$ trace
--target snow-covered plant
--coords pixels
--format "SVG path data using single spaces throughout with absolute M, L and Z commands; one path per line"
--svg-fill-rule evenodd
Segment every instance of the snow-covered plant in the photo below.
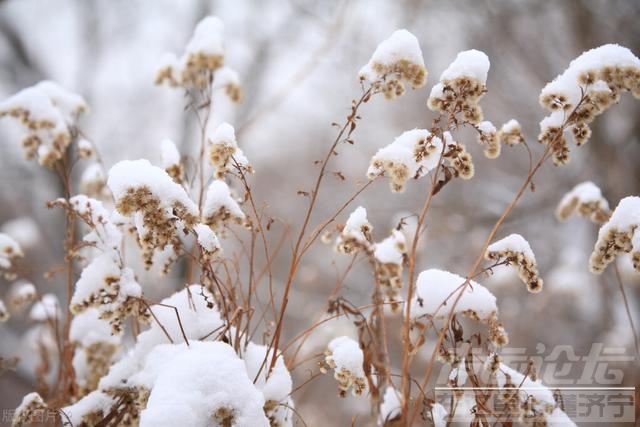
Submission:
M 325 354 L 325 358 L 321 368 L 324 371 L 330 369 L 334 370 L 334 377 L 338 383 L 340 395 L 344 397 L 350 388 L 354 396 L 361 396 L 367 389 L 367 379 L 363 371 L 364 356 L 363 352 L 360 348 L 358 342 L 345 336 L 334 338 L 329 344 Z
M 376 91 L 381 91 L 387 99 L 393 99 L 402 95 L 405 91 L 404 82 L 408 83 L 414 89 L 424 86 L 427 78 L 427 72 L 418 39 L 406 29 L 396 30 L 388 39 L 380 43 L 367 64 L 360 69 L 359 76 L 361 81 L 369 82 Z
M 25 135 L 22 141 L 22 145 L 27 159 L 37 159 L 40 164 L 51 168 L 57 161 L 61 160 L 67 148 L 76 136 L 77 131 L 76 126 L 79 116 L 89 109 L 83 98 L 66 90 L 56 83 L 49 81 L 43 81 L 19 92 L 0 104 L 0 117 L 9 116 L 18 120 L 25 128 Z
M 611 44 L 585 52 L 541 92 L 540 103 L 552 113 L 542 121 L 538 141 L 544 145 L 537 161 L 516 118 L 498 128 L 484 118 L 479 102 L 488 92 L 489 57 L 478 49 L 460 52 L 431 89 L 426 105 L 435 115 L 433 122 L 405 131 L 370 157 L 365 184 L 329 214 L 318 208 L 333 159 L 354 144 L 363 106 L 379 95 L 392 99 L 404 94 L 406 84 L 417 90 L 426 84 L 427 71 L 418 39 L 407 30 L 399 30 L 383 41 L 357 75 L 362 88 L 321 161 L 312 189 L 297 191 L 308 201 L 302 217 L 288 218 L 280 240 L 269 235 L 279 222 L 269 215 L 269 202 L 261 203 L 252 183 L 254 169 L 241 149 L 242 137 L 214 106 L 219 90 L 235 102 L 242 94 L 237 73 L 227 67 L 221 19 L 207 16 L 198 25 L 180 57 L 168 53 L 157 71 L 156 83 L 184 89 L 188 110 L 196 116 L 200 132 L 195 153 L 185 151 L 183 141 L 161 140 L 158 150 L 159 165 L 142 158 L 106 165 L 98 154 L 98 145 L 84 138 L 77 119 L 89 108 L 81 97 L 45 80 L 0 103 L 0 117 L 14 117 L 27 131 L 22 142 L 27 158 L 35 158 L 59 177 L 63 194 L 48 204 L 65 211 L 64 265 L 46 276 L 65 273 L 66 298 L 60 298 L 23 274 L 18 261 L 29 250 L 7 234 L 0 233 L 0 271 L 11 285 L 0 301 L 0 320 L 7 320 L 11 311 L 28 310 L 33 325 L 26 334 L 38 358 L 37 391 L 25 396 L 12 421 L 17 426 L 32 422 L 40 411 L 55 411 L 60 424 L 75 426 L 114 425 L 146 426 L 199 425 L 288 427 L 297 423 L 296 392 L 320 380 L 316 371 L 307 379 L 305 370 L 333 371 L 340 397 L 350 392 L 371 407 L 369 423 L 384 426 L 408 426 L 420 421 L 440 427 L 461 419 L 468 425 L 488 425 L 500 421 L 483 395 L 458 388 L 488 388 L 508 410 L 508 423 L 543 425 L 569 421 L 552 392 L 538 380 L 533 366 L 520 373 L 501 362 L 500 351 L 509 344 L 507 328 L 499 319 L 500 300 L 484 285 L 496 267 L 513 266 L 531 293 L 541 292 L 543 283 L 532 248 L 519 233 L 496 241 L 503 225 L 545 162 L 566 163 L 570 151 L 564 134 L 572 133 L 577 146 L 589 139 L 589 123 L 628 91 L 640 97 L 640 61 L 626 48 Z M 458 177 L 465 181 L 477 175 L 471 152 L 482 148 L 487 158 L 498 158 L 503 145 L 526 149 L 531 163 L 523 183 L 489 231 L 472 265 L 451 267 L 457 274 L 435 266 L 427 268 L 420 253 L 434 200 Z M 629 253 L 640 272 L 640 197 L 624 197 L 613 212 L 597 186 L 587 181 L 566 194 L 557 209 L 558 218 L 565 219 L 575 212 L 602 225 L 590 262 L 591 271 L 599 274 L 618 254 Z M 327 297 L 326 311 L 305 325 L 289 316 L 289 304 L 301 284 L 307 254 L 320 237 L 350 262 Z M 391 230 L 371 225 L 364 202 L 354 209 L 356 197 L 387 178 L 393 193 L 404 191 L 410 185 L 423 185 L 421 208 L 402 217 Z M 432 374 L 439 365 L 452 369 L 447 381 L 456 395 L 447 405 L 431 400 Z M 371 298 L 353 303 L 342 290 L 350 271 L 367 268 L 358 284 Z M 150 283 L 155 272 L 163 275 L 171 290 L 163 298 Z M 465 144 L 465 128 L 477 133 L 478 146 Z M 286 188 L 277 188 L 271 197 L 278 198 Z
M 634 196 L 630 196 L 621 200 L 606 223 L 601 227 L 598 233 L 598 238 L 589 260 L 589 267 L 592 272 L 597 274 L 602 272 L 608 264 L 612 262 L 617 255 L 624 253 L 631 253 L 633 260 L 635 269 L 640 273 L 640 230 L 640 197 Z
M 601 190 L 592 181 L 587 181 L 577 185 L 562 198 L 556 210 L 556 217 L 561 220 L 565 220 L 571 216 L 574 212 L 579 216 L 584 217 L 588 216 L 593 223 L 602 223 L 606 221 L 611 214 L 607 200 L 603 196 Z
M 543 282 L 539 275 L 534 254 L 528 242 L 520 234 L 512 234 L 492 244 L 488 247 L 485 255 L 486 259 L 498 262 L 503 261 L 508 265 L 514 264 L 518 271 L 519 277 L 527 286 L 527 290 L 532 293 L 537 293 L 542 290 Z

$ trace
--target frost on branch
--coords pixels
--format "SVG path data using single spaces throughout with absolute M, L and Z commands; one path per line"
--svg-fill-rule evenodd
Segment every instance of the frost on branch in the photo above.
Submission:
M 452 314 L 460 314 L 489 325 L 490 340 L 497 346 L 503 346 L 507 344 L 508 338 L 503 326 L 498 322 L 497 313 L 496 297 L 483 286 L 472 280 L 468 280 L 469 284 L 463 288 L 463 284 L 466 282 L 465 278 L 449 272 L 437 269 L 429 269 L 420 273 L 417 280 L 415 294 L 411 301 L 411 317 L 415 319 L 425 316 L 431 319 L 446 319 Z M 462 289 L 462 294 L 454 308 L 454 304 Z
M 421 50 L 417 38 L 407 30 L 401 29 L 394 32 L 390 37 L 379 44 L 369 61 L 359 72 L 359 79 L 371 83 L 374 89 L 382 91 L 387 99 L 393 99 L 400 96 L 404 93 L 404 81 L 414 88 L 422 87 L 426 82 L 427 74 Z
M 385 301 L 391 303 L 391 308 L 393 312 L 397 312 L 401 309 L 401 305 L 399 297 L 399 292 L 403 285 L 402 280 L 402 276 L 404 257 L 406 253 L 406 243 L 404 234 L 400 231 L 396 230 L 392 230 L 392 234 L 381 242 L 374 244 L 373 251 L 373 255 L 376 262 L 375 265 L 376 270 Z
M 371 233 L 373 228 L 367 219 L 366 209 L 360 206 L 351 213 L 341 232 L 336 241 L 336 250 L 341 253 L 348 254 L 354 253 L 361 249 L 369 252 L 371 245 Z
M 179 244 L 178 238 L 178 231 L 191 227 L 198 221 L 198 208 L 189 197 L 183 188 L 170 177 L 165 170 L 152 165 L 144 159 L 133 161 L 121 161 L 110 169 L 107 184 L 114 196 L 117 210 L 124 216 L 136 216 L 139 241 L 142 248 L 145 265 L 148 269 L 152 265 L 153 253 L 157 250 L 163 250 L 166 246 Z
M 636 271 L 640 272 L 640 227 L 640 197 L 634 196 L 630 196 L 622 199 L 614 210 L 609 219 L 600 229 L 598 234 L 598 238 L 593 251 L 590 257 L 589 264 L 590 271 L 595 274 L 599 274 L 603 272 L 607 265 L 612 262 L 617 255 L 624 253 L 631 253 L 633 265 Z
M 607 220 L 611 214 L 607 200 L 603 196 L 600 189 L 591 181 L 586 181 L 576 186 L 562 198 L 556 210 L 556 217 L 560 220 L 565 220 L 575 213 L 581 217 L 589 217 L 592 222 L 601 224 Z
M 556 166 L 569 162 L 569 149 L 564 133 L 566 129 L 572 133 L 574 142 L 579 146 L 586 142 L 592 133 L 588 125 L 600 114 L 619 101 L 622 91 L 631 91 L 636 98 L 640 98 L 640 60 L 627 48 L 612 43 L 585 52 L 571 62 L 568 68 L 542 89 L 539 99 L 541 105 L 552 113 L 540 122 L 541 132 L 537 140 L 545 145 L 552 144 L 553 159 Z
M 520 234 L 512 234 L 490 245 L 485 254 L 485 259 L 497 262 L 504 262 L 508 265 L 515 264 L 515 268 L 517 268 L 519 277 L 527 286 L 527 290 L 532 293 L 537 293 L 541 291 L 543 286 L 543 282 L 539 275 L 534 254 L 528 242 Z
M 246 218 L 238 203 L 234 199 L 228 186 L 223 180 L 215 180 L 209 185 L 202 211 L 203 223 L 209 226 L 213 229 L 219 229 L 227 225 L 232 221 L 238 224 L 243 223 Z
M 237 143 L 233 126 L 226 122 L 221 124 L 214 129 L 212 125 L 208 125 L 205 137 L 209 145 L 209 159 L 212 165 L 216 168 L 215 173 L 215 177 L 219 179 L 223 178 L 228 171 L 235 168 L 236 164 L 246 172 L 252 173 L 253 169 Z
M 0 271 L 8 281 L 12 279 L 16 276 L 13 272 L 13 265 L 17 258 L 24 256 L 18 243 L 13 238 L 6 234 L 0 232 Z
M 33 86 L 22 90 L 0 104 L 0 117 L 9 116 L 18 120 L 26 129 L 26 134 L 22 141 L 26 159 L 32 159 L 37 158 L 40 164 L 51 168 L 55 162 L 63 157 L 66 149 L 71 143 L 74 137 L 76 124 L 80 114 L 88 111 L 88 106 L 80 96 L 67 91 L 57 84 L 50 81 L 43 81 Z
M 338 383 L 340 397 L 345 397 L 347 392 L 351 387 L 353 396 L 360 396 L 368 389 L 367 380 L 363 369 L 364 357 L 363 351 L 359 346 L 358 342 L 345 336 L 341 336 L 334 339 L 330 342 L 325 353 L 325 359 L 321 366 L 321 370 L 326 373 L 330 369 L 334 369 L 334 377 Z
M 442 154 L 443 146 L 441 139 L 427 130 L 423 129 L 413 129 L 403 133 L 390 144 L 380 149 L 372 158 L 367 173 L 368 179 L 373 179 L 384 173 L 391 179 L 390 185 L 393 192 L 404 192 L 406 182 L 412 178 L 416 179 L 424 176 L 437 166 Z
M 458 53 L 453 63 L 441 74 L 439 83 L 432 88 L 427 103 L 428 109 L 446 114 L 454 114 L 461 113 L 465 121 L 474 124 L 480 123 L 483 117 L 482 110 L 478 103 L 487 91 L 486 86 L 487 75 L 490 67 L 490 62 L 486 54 L 477 50 L 469 50 Z

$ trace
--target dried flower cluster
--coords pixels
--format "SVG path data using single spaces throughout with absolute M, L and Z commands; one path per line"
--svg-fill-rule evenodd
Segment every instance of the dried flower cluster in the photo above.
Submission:
M 37 299 L 37 292 L 35 287 L 32 283 L 22 280 L 20 280 L 13 283 L 8 296 L 8 300 L 9 304 L 12 308 L 19 309 L 25 307 Z
M 16 260 L 24 255 L 18 243 L 8 235 L 0 232 L 0 271 L 8 281 L 15 278 L 15 274 L 13 271 L 13 267 Z
M 417 38 L 407 30 L 402 29 L 396 31 L 387 39 L 380 43 L 367 64 L 359 71 L 359 80 L 370 82 L 376 91 L 381 91 L 387 99 L 393 99 L 402 95 L 405 91 L 404 82 L 408 83 L 414 89 L 425 85 L 427 77 L 427 72 L 420 47 Z
M 437 167 L 443 150 L 442 139 L 425 129 L 414 129 L 405 132 L 395 138 L 392 143 L 380 149 L 372 158 L 367 173 L 368 179 L 373 179 L 385 173 L 390 179 L 390 185 L 393 192 L 404 192 L 406 182 L 410 179 L 425 176 L 428 172 Z
M 221 180 L 213 180 L 209 186 L 207 192 L 204 205 L 202 211 L 202 222 L 215 230 L 219 230 L 233 222 L 240 224 L 246 221 L 246 217 L 239 205 L 234 199 L 231 194 L 231 190 L 225 182 Z
M 182 183 L 184 175 L 184 168 L 182 163 L 180 154 L 174 142 L 168 139 L 164 139 L 161 143 L 161 160 L 163 168 L 172 179 L 178 184 Z
M 21 403 L 15 411 L 13 415 L 12 423 L 12 427 L 21 427 L 33 423 L 47 421 L 51 420 L 45 420 L 46 416 L 49 412 L 49 408 L 45 403 L 40 395 L 36 391 L 25 395 Z
M 357 342 L 345 336 L 341 336 L 333 339 L 329 344 L 325 354 L 324 362 L 320 366 L 321 371 L 325 373 L 330 369 L 334 370 L 334 377 L 338 383 L 340 397 L 345 397 L 350 388 L 353 395 L 358 397 L 368 390 L 367 380 L 365 376 L 363 367 L 364 359 L 364 354 Z
M 501 147 L 498 132 L 493 124 L 489 121 L 483 121 L 474 126 L 478 132 L 478 142 L 485 147 L 484 154 L 487 158 L 494 159 L 500 155 L 501 151 Z
M 242 98 L 242 88 L 237 73 L 229 67 L 224 66 L 225 56 L 223 36 L 224 26 L 220 18 L 209 16 L 200 21 L 180 58 L 172 53 L 165 53 L 156 72 L 155 83 L 159 85 L 166 83 L 172 87 L 182 87 L 186 89 L 211 90 L 209 96 L 213 98 L 213 90 L 223 89 L 226 95 L 234 102 L 239 102 Z
M 522 131 L 520 123 L 516 119 L 511 119 L 502 126 L 499 131 L 498 136 L 499 141 L 503 144 L 510 146 L 514 146 L 520 144 L 524 144 L 525 140 Z
M 10 319 L 10 314 L 3 300 L 0 299 L 0 322 L 5 322 Z
M 136 161 L 122 161 L 113 166 L 109 172 L 107 184 L 114 196 L 118 211 L 125 216 L 133 216 L 139 237 L 139 243 L 143 249 L 143 255 L 146 267 L 150 268 L 153 263 L 153 255 L 156 250 L 162 250 L 169 245 L 179 245 L 178 232 L 194 226 L 198 219 L 198 209 L 188 196 L 183 188 L 170 177 L 165 170 L 152 165 L 146 160 L 141 159 Z
M 398 313 L 402 307 L 399 293 L 403 285 L 402 275 L 404 259 L 407 250 L 404 234 L 397 230 L 392 230 L 391 235 L 380 242 L 374 244 L 373 251 L 373 256 L 375 260 L 375 267 L 377 275 L 383 294 L 385 302 L 390 303 L 391 310 Z
M 86 167 L 82 173 L 80 180 L 80 191 L 85 195 L 99 199 L 107 199 L 110 193 L 106 185 L 106 177 L 102 165 L 96 162 Z
M 458 53 L 457 57 L 441 75 L 439 83 L 432 88 L 427 103 L 428 108 L 441 113 L 454 115 L 461 114 L 464 121 L 469 123 L 476 124 L 481 123 L 483 116 L 482 110 L 478 103 L 486 92 L 486 81 L 490 63 L 486 54 L 477 50 L 470 50 Z
M 575 213 L 581 217 L 589 217 L 592 222 L 601 224 L 607 221 L 611 214 L 607 200 L 603 196 L 601 191 L 592 181 L 587 181 L 577 185 L 562 198 L 556 210 L 556 217 L 560 220 L 565 220 Z
M 108 324 L 100 319 L 101 315 L 100 310 L 92 307 L 77 315 L 73 318 L 70 329 L 70 339 L 75 348 L 73 363 L 76 379 L 80 389 L 79 394 L 83 396 L 96 389 L 101 378 L 106 375 L 120 346 L 120 335 L 112 335 L 112 330 Z
M 49 81 L 43 81 L 19 92 L 0 104 L 0 117 L 9 116 L 19 120 L 26 129 L 26 134 L 22 141 L 27 160 L 37 158 L 40 164 L 51 168 L 54 163 L 63 157 L 68 146 L 72 143 L 76 133 L 75 129 L 79 115 L 87 111 L 88 107 L 84 100 L 79 96 L 64 89 L 56 83 Z
M 352 254 L 360 250 L 370 251 L 372 238 L 371 233 L 373 228 L 367 219 L 367 213 L 365 208 L 360 206 L 351 213 L 341 232 L 336 241 L 336 250 L 341 253 L 346 254 Z
M 198 23 L 192 37 L 189 41 L 181 58 L 171 53 L 166 53 L 156 75 L 156 84 L 162 84 L 166 82 L 172 87 L 183 86 L 193 86 L 201 88 L 208 86 L 214 72 L 224 65 L 224 54 L 223 37 L 224 25 L 220 19 L 216 17 L 209 16 Z
M 609 219 L 600 229 L 598 234 L 598 238 L 589 260 L 589 268 L 592 273 L 599 274 L 603 272 L 607 265 L 613 261 L 615 257 L 623 253 L 630 253 L 636 271 L 640 272 L 640 221 L 640 197 L 635 196 L 631 196 L 622 199 L 614 210 Z
M 581 145 L 589 139 L 591 132 L 589 125 L 594 119 L 618 101 L 622 91 L 631 91 L 636 98 L 640 98 L 640 60 L 628 49 L 611 43 L 585 52 L 571 62 L 568 68 L 542 89 L 539 99 L 541 105 L 552 113 L 540 122 L 541 132 L 537 140 L 545 145 L 552 144 L 553 159 L 556 166 L 569 162 L 569 147 L 564 134 L 566 130 L 570 131 L 576 144 Z
M 465 145 L 459 142 L 453 140 L 453 138 L 450 132 L 444 132 L 443 134 L 446 150 L 443 156 L 447 161 L 449 165 L 454 171 L 454 175 L 466 180 L 473 178 L 475 171 L 472 156 L 466 149 Z
M 527 290 L 532 293 L 537 293 L 541 291 L 543 286 L 543 282 L 539 275 L 534 254 L 528 242 L 520 234 L 512 234 L 490 245 L 485 254 L 485 259 L 497 262 L 504 262 L 508 265 L 513 265 L 517 268 L 519 277 L 527 286 Z
M 222 123 L 212 131 L 207 131 L 207 141 L 209 145 L 209 159 L 211 163 L 215 168 L 215 177 L 221 179 L 232 169 L 239 167 L 244 171 L 249 173 L 253 173 L 253 169 L 237 143 L 233 126 L 227 123 Z

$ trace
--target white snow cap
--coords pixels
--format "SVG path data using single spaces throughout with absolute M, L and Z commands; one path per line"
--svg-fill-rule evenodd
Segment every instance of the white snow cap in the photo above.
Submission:
M 489 121 L 481 121 L 477 126 L 477 127 L 481 132 L 486 133 L 492 133 L 497 131 L 497 130 L 493 123 Z
M 212 253 L 217 251 L 221 249 L 219 240 L 217 236 L 213 230 L 209 226 L 199 223 L 194 226 L 194 230 L 197 236 L 197 240 L 199 245 L 206 251 Z
M 199 22 L 195 29 L 194 34 L 186 46 L 185 53 L 197 54 L 202 53 L 209 55 L 224 55 L 223 35 L 224 27 L 222 20 L 214 16 L 207 16 Z
M 162 300 L 162 305 L 154 305 L 150 307 L 155 317 L 148 329 L 138 335 L 136 344 L 132 351 L 111 367 L 109 373 L 100 380 L 100 388 L 122 387 L 130 376 L 141 369 L 146 355 L 157 345 L 170 342 L 179 343 L 184 342 L 182 330 L 190 341 L 207 338 L 214 340 L 218 337 L 217 331 L 221 329 L 223 323 L 215 306 L 208 306 L 209 303 L 213 304 L 213 295 L 200 285 L 192 285 Z M 179 313 L 182 326 L 178 322 L 175 311 L 170 307 L 175 307 Z M 160 323 L 164 328 L 160 328 Z
M 608 202 L 603 196 L 599 187 L 590 181 L 586 181 L 577 185 L 570 191 L 563 196 L 556 210 L 556 216 L 560 219 L 567 219 L 575 210 L 581 217 L 587 214 L 591 214 L 593 220 L 597 220 L 597 214 L 600 212 L 604 213 L 609 211 L 609 206 Z M 588 207 L 590 209 L 581 209 L 581 206 Z
M 35 300 L 37 296 L 37 291 L 35 287 L 32 283 L 22 280 L 20 280 L 13 283 L 10 289 L 8 298 L 11 305 L 15 307 L 21 307 Z
M 40 241 L 41 237 L 38 225 L 33 218 L 26 216 L 18 217 L 5 222 L 0 228 L 0 232 L 1 232 L 9 236 L 22 248 L 28 248 L 34 246 Z
M 457 54 L 456 58 L 440 76 L 440 82 L 451 81 L 461 77 L 466 77 L 475 79 L 486 85 L 487 76 L 490 66 L 490 62 L 488 57 L 484 52 L 473 49 L 472 50 L 462 51 Z
M 354 376 L 361 377 L 365 377 L 363 368 L 364 356 L 363 352 L 360 348 L 358 342 L 346 336 L 342 336 L 333 339 L 328 345 L 328 349 L 331 351 L 333 360 L 336 365 L 336 371 L 343 369 L 351 372 Z
M 514 233 L 505 237 L 487 247 L 487 252 L 512 252 L 521 253 L 535 263 L 535 256 L 527 240 L 519 234 Z
M 625 230 L 631 228 L 640 226 L 640 197 L 636 196 L 630 196 L 623 198 L 613 212 L 608 222 L 602 226 L 599 232 L 599 237 L 605 234 L 610 229 L 615 228 L 619 230 Z
M 581 74 L 596 71 L 606 67 L 627 67 L 640 68 L 640 60 L 628 49 L 616 44 L 608 44 L 586 51 L 572 61 L 567 69 L 544 87 L 540 94 L 540 99 L 562 95 L 568 100 L 564 103 L 575 107 L 582 97 L 582 90 L 579 78 Z M 600 84 L 593 85 L 590 89 L 598 91 L 605 88 Z
M 188 196 L 183 187 L 173 181 L 164 169 L 154 166 L 147 159 L 140 159 L 133 161 L 126 160 L 116 163 L 109 171 L 107 184 L 117 201 L 125 196 L 130 188 L 143 187 L 147 187 L 155 196 L 159 198 L 163 207 L 171 211 L 175 202 L 181 203 L 191 215 L 198 216 L 198 208 Z
M 180 154 L 174 142 L 169 139 L 164 139 L 161 142 L 160 150 L 161 148 L 161 158 L 162 166 L 166 169 L 176 165 L 180 165 Z
M 500 132 L 505 133 L 509 133 L 514 132 L 521 131 L 521 126 L 519 122 L 515 119 L 510 119 L 510 120 L 503 124 L 500 130 Z
M 400 415 L 401 407 L 401 401 L 400 392 L 392 387 L 388 386 L 385 390 L 382 402 L 380 406 L 380 412 L 378 421 L 378 425 L 381 426 L 385 425 L 385 422 L 389 421 L 394 419 Z
M 231 192 L 227 184 L 221 180 L 213 180 L 208 188 L 203 209 L 203 217 L 206 218 L 213 216 L 222 209 L 227 210 L 232 216 L 241 220 L 245 218 L 245 215 L 238 204 L 231 195 Z
M 421 49 L 418 40 L 412 33 L 405 29 L 400 29 L 393 32 L 391 36 L 379 44 L 373 54 L 368 63 L 361 69 L 360 74 L 361 78 L 364 77 L 372 81 L 381 76 L 372 76 L 371 73 L 376 64 L 385 65 L 391 65 L 403 60 L 420 65 L 424 66 L 424 61 Z
M 29 112 L 29 121 L 49 120 L 53 122 L 55 128 L 63 127 L 74 122 L 76 117 L 79 113 L 87 110 L 88 106 L 82 97 L 67 90 L 58 84 L 51 81 L 44 80 L 33 86 L 22 90 L 6 100 L 0 103 L 0 114 L 5 111 L 10 111 L 16 109 L 25 110 Z
M 265 402 L 265 410 L 273 424 L 283 427 L 288 427 L 292 426 L 293 411 L 291 409 L 294 404 L 290 396 L 292 389 L 292 381 L 291 376 L 285 365 L 282 355 L 278 355 L 274 368 L 269 372 L 269 364 L 274 353 L 265 346 L 249 342 L 245 350 L 242 355 L 249 378 L 253 381 L 256 388 L 263 394 Z M 274 405 L 273 409 L 267 409 Z
M 640 197 L 636 196 L 629 196 L 622 199 L 614 210 L 609 219 L 600 229 L 598 233 L 598 237 L 589 261 L 589 266 L 592 273 L 599 274 L 604 270 L 609 263 L 613 261 L 616 255 L 625 252 L 632 254 L 634 267 L 640 273 Z
M 420 177 L 424 176 L 437 166 L 443 149 L 441 139 L 424 129 L 414 129 L 404 132 L 394 139 L 392 143 L 380 149 L 371 159 L 367 173 L 368 179 L 373 179 L 384 172 L 388 174 L 392 180 L 391 184 L 394 191 L 402 191 L 406 181 L 414 177 Z M 425 148 L 420 151 L 421 157 L 417 158 L 416 153 L 421 147 Z
M 91 244 L 103 252 L 110 251 L 117 251 L 122 241 L 122 234 L 118 228 L 110 221 L 111 213 L 107 211 L 101 201 L 82 195 L 73 196 L 68 203 L 75 212 L 91 221 L 95 227 L 88 233 L 84 236 L 83 241 Z
M 368 244 L 367 238 L 363 230 L 372 230 L 372 227 L 368 221 L 366 209 L 360 205 L 351 213 L 346 222 L 341 235 L 345 238 L 352 238 L 364 245 Z
M 264 398 L 247 374 L 244 362 L 238 357 L 232 347 L 222 342 L 210 342 L 192 341 L 188 347 L 186 343 L 176 344 L 165 344 L 157 346 L 146 357 L 142 371 L 131 377 L 131 382 L 143 384 L 151 390 L 146 407 L 140 414 L 140 427 L 167 427 L 179 425 L 192 426 L 201 426 L 214 424 L 244 427 L 266 427 L 270 425 L 263 410 L 265 402 Z
M 386 238 L 381 242 L 374 244 L 374 256 L 379 263 L 386 264 L 394 264 L 401 265 L 403 260 L 403 256 L 405 252 L 405 246 L 406 242 L 404 234 L 400 231 L 394 229 L 389 237 Z
M 57 296 L 51 293 L 44 294 L 39 302 L 38 301 L 33 305 L 29 314 L 29 318 L 34 321 L 39 322 L 56 319 L 60 320 L 62 316 L 62 312 L 60 306 Z
M 16 241 L 8 235 L 0 232 L 0 268 L 5 269 L 10 269 L 13 258 L 23 256 L 22 250 Z
M 100 319 L 100 311 L 93 306 L 83 312 L 74 316 L 70 328 L 69 337 L 71 341 L 77 343 L 86 348 L 96 343 L 106 343 L 116 345 L 120 344 L 120 336 L 111 334 L 111 329 L 108 323 Z
M 453 304 L 460 292 L 466 279 L 450 272 L 437 269 L 430 269 L 420 273 L 416 285 L 416 293 L 411 302 L 411 316 L 415 318 L 426 315 L 438 318 L 447 318 L 451 312 Z M 454 313 L 474 312 L 482 319 L 487 319 L 497 312 L 496 297 L 484 287 L 473 280 L 469 280 L 469 284 L 465 287 L 461 297 L 455 307 Z

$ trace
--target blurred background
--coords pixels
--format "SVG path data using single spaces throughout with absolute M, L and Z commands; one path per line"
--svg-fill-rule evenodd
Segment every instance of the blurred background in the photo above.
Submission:
M 159 142 L 170 137 L 186 155 L 194 152 L 198 144 L 198 127 L 181 91 L 153 85 L 155 71 L 163 52 L 180 53 L 199 20 L 212 13 L 225 21 L 226 63 L 240 73 L 245 99 L 238 106 L 222 98 L 216 101 L 216 119 L 235 125 L 239 144 L 257 171 L 251 181 L 257 201 L 268 205 L 268 213 L 278 221 L 271 238 L 276 242 L 287 224 L 295 230 L 308 201 L 295 193 L 310 189 L 317 171 L 314 164 L 326 151 L 337 134 L 332 122 L 342 123 L 362 91 L 356 75 L 378 44 L 398 28 L 406 28 L 419 38 L 429 76 L 427 86 L 391 102 L 377 97 L 363 107 L 354 146 L 342 146 L 330 169 L 346 176 L 345 182 L 328 176 L 314 222 L 328 217 L 363 183 L 370 156 L 406 129 L 429 127 L 435 115 L 425 107 L 429 90 L 459 51 L 475 48 L 486 52 L 491 61 L 487 94 L 481 102 L 486 118 L 498 126 L 512 118 L 519 120 L 534 154 L 542 151 L 536 140 L 539 121 L 546 115 L 537 102 L 540 89 L 583 51 L 607 43 L 618 43 L 640 54 L 640 2 L 621 0 L 524 1 L 324 0 L 204 1 L 134 0 L 89 1 L 77 0 L 0 0 L 0 100 L 46 78 L 82 95 L 91 107 L 80 126 L 97 147 L 108 167 L 122 159 L 146 158 L 157 163 L 160 158 Z M 546 288 L 542 293 L 531 296 L 514 276 L 502 272 L 482 281 L 496 296 L 513 347 L 525 347 L 530 355 L 541 342 L 549 350 L 557 345 L 573 345 L 576 355 L 588 355 L 594 342 L 625 349 L 626 355 L 634 356 L 633 336 L 612 268 L 595 277 L 586 270 L 598 228 L 585 219 L 574 218 L 559 224 L 553 212 L 561 197 L 577 184 L 590 179 L 600 187 L 613 209 L 624 195 L 640 195 L 640 104 L 626 93 L 619 104 L 596 120 L 590 143 L 572 151 L 571 163 L 561 168 L 546 163 L 535 180 L 535 193 L 527 193 L 498 236 L 518 232 L 531 241 Z M 529 159 L 523 147 L 506 147 L 498 160 L 486 160 L 472 132 L 462 132 L 459 138 L 472 152 L 477 174 L 471 182 L 454 181 L 434 200 L 417 269 L 437 267 L 465 275 L 490 229 L 526 175 Z M 63 220 L 60 211 L 44 209 L 46 201 L 58 197 L 62 191 L 51 172 L 21 158 L 20 129 L 7 119 L 0 122 L 0 228 L 22 240 L 26 254 L 23 270 L 40 291 L 64 295 L 62 281 L 43 279 L 43 273 L 59 264 L 62 256 Z M 290 338 L 312 323 L 320 314 L 338 276 L 348 261 L 320 243 L 307 256 L 293 292 L 286 337 Z M 0 408 L 14 408 L 32 387 L 33 353 L 24 338 L 29 322 L 26 315 L 18 313 L 0 327 L 0 357 L 20 356 L 22 362 L 0 375 Z M 392 194 L 382 179 L 353 202 L 366 207 L 376 240 L 383 239 L 400 218 L 419 211 L 427 190 L 427 181 L 411 181 L 405 194 Z M 297 392 L 293 399 L 308 425 L 348 425 L 353 414 L 368 408 L 355 398 L 339 399 L 332 378 L 324 376 Z M 361 262 L 347 279 L 341 294 L 356 305 L 366 304 L 371 293 L 371 271 Z M 639 324 L 640 276 L 623 260 L 619 267 L 634 319 Z M 183 285 L 177 271 L 173 276 L 142 275 L 146 294 L 160 296 Z M 630 362 L 617 362 L 624 373 L 624 386 L 638 386 L 638 358 Z M 276 280 L 286 280 L 288 243 L 275 265 Z M 312 363 L 295 372 L 296 385 L 308 378 Z M 337 323 L 325 333 L 331 338 L 350 325 Z M 320 344 L 307 354 L 322 352 Z M 3 281 L 1 295 L 11 285 Z

